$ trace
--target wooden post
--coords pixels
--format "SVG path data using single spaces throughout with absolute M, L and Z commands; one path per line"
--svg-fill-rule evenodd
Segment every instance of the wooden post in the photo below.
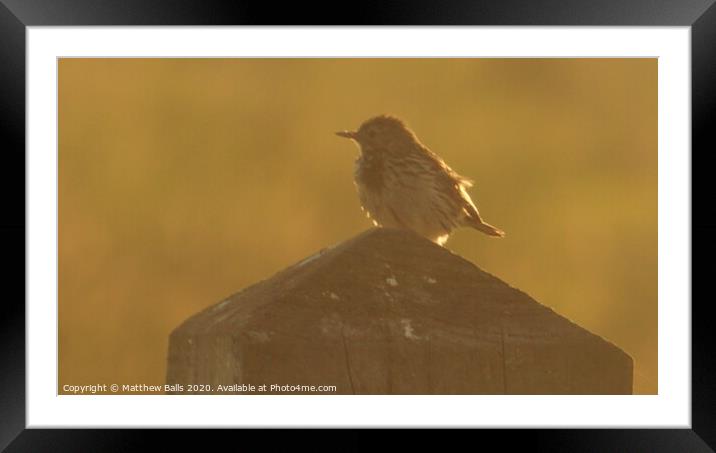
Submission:
M 330 249 L 324 250 L 271 277 L 244 290 L 188 319 L 170 335 L 167 383 L 175 386 L 175 393 L 287 393 L 388 394 L 631 394 L 633 360 L 616 346 L 578 326 L 448 250 L 406 231 L 373 229 Z M 320 391 L 317 386 L 335 386 L 335 391 Z M 285 388 L 272 386 L 316 386 Z

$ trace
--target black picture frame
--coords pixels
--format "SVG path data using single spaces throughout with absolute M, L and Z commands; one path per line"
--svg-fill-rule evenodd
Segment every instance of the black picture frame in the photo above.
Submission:
M 0 0 L 0 147 L 4 159 L 0 181 L 3 215 L 0 230 L 5 260 L 4 287 L 18 291 L 0 304 L 0 354 L 2 366 L 0 377 L 0 448 L 9 451 L 129 451 L 146 446 L 151 439 L 161 436 L 165 448 L 175 442 L 185 442 L 188 435 L 207 435 L 202 432 L 173 431 L 169 434 L 156 430 L 59 430 L 25 429 L 25 285 L 25 167 L 25 33 L 28 26 L 147 25 L 435 25 L 634 26 L 690 26 L 692 39 L 692 239 L 714 237 L 716 225 L 711 209 L 694 212 L 695 203 L 710 201 L 707 182 L 700 174 L 709 170 L 707 165 L 698 165 L 716 146 L 710 114 L 716 105 L 716 7 L 713 0 L 574 0 L 432 1 L 327 3 L 288 2 L 279 5 L 272 2 L 239 0 L 225 3 L 191 0 Z M 519 430 L 513 434 L 484 429 L 467 442 L 497 442 L 502 449 L 521 445 L 551 451 L 712 451 L 716 446 L 716 357 L 710 350 L 713 338 L 708 311 L 709 300 L 692 296 L 692 429 Z M 709 256 L 716 251 L 713 241 L 701 240 L 699 249 L 692 246 L 692 290 L 704 287 L 703 280 L 716 268 Z M 362 432 L 343 433 L 342 445 L 363 450 L 374 446 Z M 403 449 L 422 441 L 423 434 L 413 433 L 401 439 Z M 293 443 L 302 436 L 295 432 L 287 436 L 271 436 L 273 445 L 283 437 Z M 235 434 L 211 432 L 212 445 Z M 706 265 L 695 266 L 699 256 Z M 703 277 L 696 285 L 696 275 Z

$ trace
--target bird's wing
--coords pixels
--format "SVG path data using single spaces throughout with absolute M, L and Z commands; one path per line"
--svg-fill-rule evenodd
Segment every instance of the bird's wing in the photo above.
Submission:
M 436 196 L 449 206 L 450 206 L 456 216 L 465 216 L 480 219 L 479 214 L 466 189 L 472 186 L 472 182 L 467 178 L 463 177 L 454 171 L 448 166 L 439 158 L 434 162 L 440 166 L 435 168 L 433 179 Z
M 454 173 L 454 177 L 457 179 L 461 186 L 466 187 L 464 188 L 469 188 L 474 186 L 474 180 L 471 179 L 458 174 L 453 172 Z
M 439 156 L 427 147 L 424 147 L 424 152 L 429 158 L 432 161 L 433 165 L 446 173 L 454 183 L 458 184 L 463 187 L 468 188 L 472 187 L 475 181 L 470 178 L 461 175 L 455 171 Z
M 442 165 L 448 175 L 458 184 L 463 187 L 468 188 L 473 187 L 474 181 L 470 178 L 463 176 L 459 174 L 450 167 L 443 161 L 441 160 Z

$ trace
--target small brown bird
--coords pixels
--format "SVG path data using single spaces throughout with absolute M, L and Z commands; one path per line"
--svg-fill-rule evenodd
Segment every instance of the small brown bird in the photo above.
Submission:
M 446 242 L 450 233 L 457 227 L 469 226 L 491 236 L 504 237 L 503 231 L 483 221 L 466 189 L 472 186 L 472 181 L 456 173 L 437 155 L 420 142 L 414 133 L 399 119 L 391 116 L 381 115 L 365 121 L 357 131 L 340 131 L 337 135 L 354 140 L 360 148 L 361 155 L 356 161 L 354 177 L 362 207 L 377 226 L 411 230 L 442 246 Z

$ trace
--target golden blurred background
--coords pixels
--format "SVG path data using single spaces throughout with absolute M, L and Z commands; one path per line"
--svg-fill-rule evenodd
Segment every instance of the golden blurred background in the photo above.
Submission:
M 424 143 L 443 157 L 455 170 L 477 181 L 470 191 L 485 219 L 507 231 L 507 238 L 498 241 L 466 228 L 455 233 L 446 246 L 589 330 L 617 344 L 635 359 L 635 393 L 657 394 L 657 59 L 60 59 L 59 68 L 59 393 L 64 384 L 164 384 L 168 334 L 189 316 L 327 246 L 341 242 L 372 226 L 361 211 L 351 177 L 357 148 L 332 132 L 356 127 L 373 114 L 390 113 L 405 119 Z

